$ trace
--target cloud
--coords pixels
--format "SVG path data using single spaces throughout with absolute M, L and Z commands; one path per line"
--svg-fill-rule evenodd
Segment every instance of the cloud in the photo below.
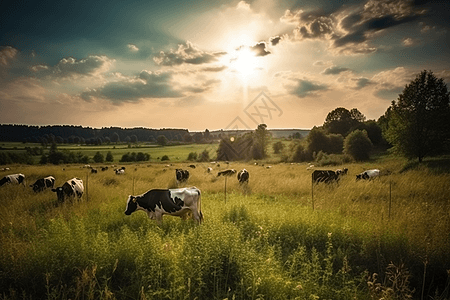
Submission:
M 166 52 L 162 51 L 157 55 L 153 58 L 154 62 L 158 65 L 167 66 L 174 66 L 184 64 L 192 64 L 196 65 L 214 62 L 221 56 L 227 53 L 223 52 L 209 53 L 201 50 L 194 46 L 191 42 L 187 41 L 185 45 L 179 44 L 177 50 L 171 49 Z
M 221 72 L 227 69 L 229 67 L 222 65 L 224 66 L 211 67 L 203 68 L 202 71 L 209 72 Z
M 332 66 L 323 71 L 322 74 L 327 75 L 336 75 L 346 71 L 351 70 L 349 69 L 344 67 Z
M 143 98 L 165 98 L 180 97 L 184 95 L 181 92 L 174 89 L 171 83 L 172 77 L 172 73 L 155 73 L 150 71 L 144 70 L 138 76 L 132 77 L 123 77 L 118 81 L 110 82 L 99 88 L 88 91 L 81 94 L 82 98 L 87 101 L 91 101 L 92 97 L 101 98 L 111 101 L 114 104 L 120 104 L 124 102 L 137 102 Z
M 0 65 L 6 66 L 9 65 L 10 61 L 14 59 L 17 56 L 18 50 L 10 46 L 0 46 Z
M 130 43 L 130 44 L 127 45 L 128 49 L 133 52 L 135 52 L 139 51 L 139 48 L 135 45 Z
M 328 89 L 327 85 L 319 84 L 318 84 L 308 80 L 298 79 L 295 81 L 297 81 L 295 85 L 285 85 L 285 87 L 288 91 L 289 93 L 298 97 L 301 98 L 312 95 L 319 91 L 323 91 Z
M 115 61 L 114 59 L 111 59 L 106 56 L 88 56 L 88 57 L 77 61 L 74 57 L 64 58 L 57 63 L 54 67 L 49 69 L 54 73 L 59 76 L 85 75 L 97 75 L 101 73 L 107 72 Z
M 274 36 L 276 37 L 271 37 L 269 40 L 269 41 L 272 46 L 276 46 L 280 42 L 282 38 L 279 36 Z
M 320 14 L 316 12 L 307 12 L 300 10 L 295 12 L 287 11 L 282 18 L 283 21 L 296 25 L 293 35 L 295 40 L 313 39 L 317 39 L 329 41 L 330 45 L 330 49 L 337 53 L 344 54 L 366 54 L 376 52 L 376 47 L 370 44 L 376 33 L 402 24 L 414 22 L 424 15 L 425 11 L 415 6 L 414 2 L 409 0 L 370 0 L 362 5 L 344 6 L 328 14 Z
M 361 77 L 357 78 L 353 78 L 349 79 L 356 85 L 353 88 L 357 90 L 361 89 L 369 85 L 373 84 L 373 82 L 369 79 L 364 77 Z
M 266 50 L 266 43 L 264 42 L 260 42 L 255 45 L 248 48 L 256 55 L 254 56 L 265 56 L 272 53 L 270 51 Z

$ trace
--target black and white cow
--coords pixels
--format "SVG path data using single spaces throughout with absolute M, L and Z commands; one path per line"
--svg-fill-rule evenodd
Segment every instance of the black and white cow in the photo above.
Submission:
M 72 178 L 64 183 L 61 187 L 53 188 L 52 191 L 57 193 L 57 195 L 58 201 L 62 202 L 67 198 L 74 198 L 76 197 L 81 198 L 83 194 L 84 190 L 84 186 L 82 180 L 78 178 Z
M 123 166 L 121 169 L 115 169 L 114 171 L 116 175 L 121 175 L 125 174 L 125 170 Z
M 342 169 L 337 169 L 335 172 L 336 174 L 340 176 L 342 175 L 346 175 L 348 172 L 348 168 L 344 168 Z
M 188 170 L 178 169 L 176 169 L 176 179 L 178 183 L 184 182 L 188 180 L 189 176 L 190 175 Z
M 2 186 L 5 184 L 23 184 L 24 186 L 25 175 L 20 173 L 16 174 L 13 174 L 4 176 L 0 181 L 0 186 Z
M 380 170 L 378 169 L 370 169 L 372 170 L 367 170 L 357 175 L 356 176 L 356 180 L 365 179 L 365 180 L 370 179 L 368 180 L 373 179 L 379 176 L 380 176 Z
M 188 187 L 190 188 L 168 189 L 153 189 L 148 191 L 143 194 L 135 196 L 129 195 L 127 202 L 125 213 L 126 215 L 130 215 L 134 212 L 140 210 L 146 212 L 149 218 L 156 219 L 158 224 L 162 224 L 162 218 L 164 214 L 182 217 L 188 212 L 192 212 L 194 218 L 198 223 L 202 223 L 203 217 L 201 210 L 201 195 L 200 190 L 195 187 Z
M 242 169 L 244 170 L 239 171 L 237 175 L 237 178 L 240 184 L 247 183 L 248 185 L 249 177 L 249 173 L 246 169 Z
M 339 179 L 339 173 L 338 175 L 335 171 L 327 170 L 314 170 L 314 172 L 312 174 L 312 181 L 313 183 L 317 183 L 321 182 L 330 183 L 336 181 L 336 183 Z
M 216 176 L 231 176 L 235 174 L 236 172 L 236 170 L 234 169 L 230 169 L 226 170 L 218 172 L 218 175 Z
M 38 179 L 34 184 L 30 185 L 30 187 L 32 187 L 34 192 L 39 192 L 43 191 L 48 188 L 52 188 L 54 187 L 55 179 L 53 176 L 46 176 L 48 177 Z

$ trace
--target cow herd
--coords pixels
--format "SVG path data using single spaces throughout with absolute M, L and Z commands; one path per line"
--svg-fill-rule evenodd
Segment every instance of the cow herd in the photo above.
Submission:
M 130 195 L 128 196 L 125 214 L 129 215 L 135 211 L 140 210 L 145 211 L 150 219 L 155 219 L 160 225 L 164 214 L 183 217 L 187 212 L 191 212 L 195 220 L 200 223 L 203 218 L 201 210 L 201 191 L 195 187 L 188 188 L 166 189 L 153 189 L 148 191 L 143 194 L 134 196 Z M 36 180 L 30 187 L 37 193 L 49 189 L 56 194 L 59 202 L 63 202 L 67 199 L 81 198 L 83 194 L 84 190 L 83 180 L 77 177 L 67 180 L 62 186 L 54 188 L 55 179 L 52 175 Z M 311 175 L 312 183 L 326 183 L 339 182 L 340 178 L 348 174 L 348 168 L 333 170 L 314 170 Z M 237 174 L 237 179 L 240 184 L 248 184 L 249 180 L 249 173 L 245 168 L 237 172 L 234 168 L 217 172 L 217 176 L 229 177 Z M 25 175 L 19 173 L 4 176 L 0 181 L 0 186 L 7 184 L 23 184 L 25 187 Z M 380 170 L 376 169 L 371 169 L 356 175 L 356 180 L 369 180 L 374 178 L 380 176 Z M 175 169 L 175 176 L 177 184 L 186 182 L 189 178 L 189 170 Z M 120 175 L 125 173 L 125 167 L 114 169 L 115 174 Z M 89 166 L 91 173 L 96 173 L 97 170 Z M 206 173 L 211 173 L 213 169 L 209 167 Z M 102 168 L 102 172 L 108 169 Z

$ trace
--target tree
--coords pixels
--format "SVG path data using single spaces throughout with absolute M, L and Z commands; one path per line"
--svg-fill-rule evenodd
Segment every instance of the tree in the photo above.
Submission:
M 102 163 L 104 162 L 104 158 L 103 154 L 102 154 L 98 151 L 97 151 L 93 158 L 94 162 L 98 163 Z
M 112 151 L 108 151 L 105 159 L 106 162 L 113 162 L 114 160 L 114 158 L 111 152 Z
M 355 160 L 360 161 L 368 160 L 370 152 L 373 146 L 368 136 L 366 131 L 356 130 L 348 135 L 344 141 L 344 153 L 352 156 Z
M 274 143 L 272 147 L 274 151 L 275 154 L 279 154 L 283 149 L 284 148 L 284 144 L 280 141 L 279 141 L 275 143 Z
M 354 127 L 365 120 L 365 116 L 355 108 L 350 111 L 342 107 L 338 107 L 329 113 L 328 114 L 324 123 L 323 126 L 329 133 L 342 134 L 340 135 L 346 136 L 351 130 Z
M 200 155 L 199 159 L 198 160 L 198 161 L 205 162 L 209 161 L 210 159 L 208 150 L 205 149 Z
M 110 138 L 111 142 L 116 143 L 120 142 L 120 140 L 119 136 L 117 132 L 114 132 L 111 136 Z
M 257 128 L 254 133 L 256 143 L 254 143 L 254 147 L 261 148 L 256 150 L 254 150 L 251 152 L 258 153 L 257 157 L 264 158 L 266 157 L 267 151 L 267 146 L 269 137 L 269 133 L 267 130 L 267 125 L 265 124 L 259 124 Z M 255 154 L 254 157 L 255 159 Z
M 137 143 L 138 141 L 138 137 L 135 135 L 131 135 L 130 139 L 131 143 Z
M 188 155 L 188 156 L 187 160 L 192 161 L 193 161 L 197 160 L 197 156 L 198 156 L 197 152 L 190 152 Z
M 431 71 L 424 70 L 408 85 L 404 89 L 397 99 L 392 102 L 391 109 L 386 138 L 393 146 L 394 151 L 403 155 L 408 158 L 417 158 L 420 164 L 425 156 L 436 154 L 443 150 L 446 145 L 450 140 L 450 98 L 447 87 L 442 78 L 438 79 Z
M 168 142 L 168 138 L 167 140 L 166 136 L 163 135 L 159 135 L 157 138 L 157 144 L 162 145 L 160 146 L 165 146 Z

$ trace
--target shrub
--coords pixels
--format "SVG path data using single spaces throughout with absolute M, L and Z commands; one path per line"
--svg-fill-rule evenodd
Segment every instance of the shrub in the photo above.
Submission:
M 209 153 L 206 149 L 200 154 L 200 156 L 198 160 L 202 162 L 205 162 L 210 160 Z
M 105 159 L 106 162 L 113 162 L 114 160 L 114 158 L 111 152 L 112 151 L 108 151 L 108 152 Z
M 198 156 L 196 152 L 190 152 L 188 156 L 187 160 L 192 161 L 193 161 L 197 160 L 197 156 Z
M 164 155 L 161 157 L 161 161 L 165 161 L 170 160 L 168 156 L 169 155 Z
M 344 153 L 352 156 L 355 160 L 360 161 L 369 160 L 369 154 L 372 149 L 373 145 L 368 136 L 366 131 L 356 130 L 347 136 L 344 142 Z
M 98 163 L 102 163 L 104 162 L 104 158 L 103 154 L 102 154 L 98 151 L 97 151 L 93 158 L 94 162 Z

